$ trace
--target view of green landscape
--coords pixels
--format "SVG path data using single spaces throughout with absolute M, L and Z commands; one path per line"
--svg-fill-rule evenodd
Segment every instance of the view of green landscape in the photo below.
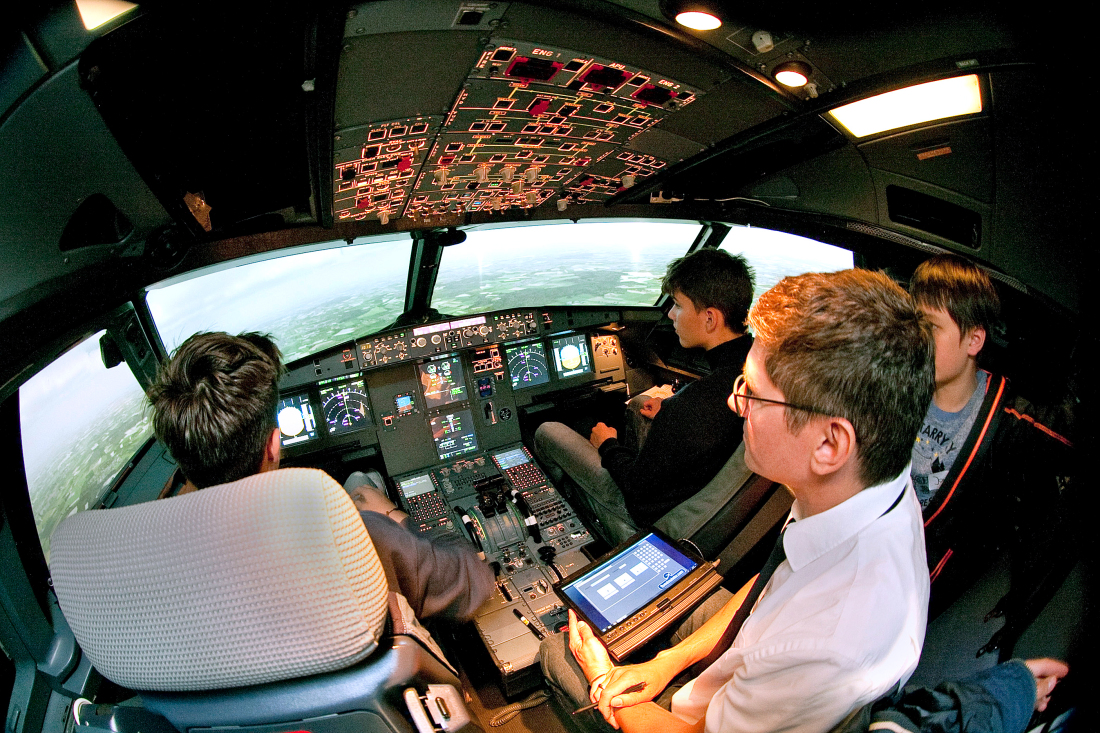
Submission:
M 109 370 L 104 367 L 99 351 L 100 333 L 77 345 L 20 387 L 20 414 L 24 460 L 33 511 L 45 555 L 48 561 L 50 536 L 57 524 L 68 515 L 97 505 L 115 477 L 152 433 L 151 420 L 144 413 L 144 393 L 125 363 Z
M 289 255 L 219 270 L 150 289 L 146 297 L 161 337 L 169 353 L 196 331 L 259 331 L 273 334 L 287 362 L 385 327 L 402 312 L 411 250 L 411 238 L 406 234 L 400 238 L 388 237 L 352 246 L 337 242 L 332 248 Z
M 192 333 L 203 330 L 271 332 L 288 362 L 384 328 L 402 312 L 412 240 L 389 238 L 290 255 L 219 270 L 149 289 L 147 300 L 164 344 L 170 352 Z M 445 248 L 431 305 L 444 315 L 452 316 L 524 306 L 559 305 L 653 305 L 656 301 L 668 262 L 685 253 L 700 231 L 699 223 L 618 221 L 548 224 L 468 230 L 466 242 Z M 851 268 L 853 256 L 848 251 L 784 233 L 756 228 L 734 227 L 722 248 L 744 253 L 756 269 L 758 294 L 788 274 Z
M 669 261 L 686 253 L 701 228 L 698 223 L 632 222 L 585 223 L 470 230 L 464 243 L 445 249 L 433 299 L 433 306 L 442 313 L 458 315 L 524 306 L 559 305 L 654 305 L 660 293 L 660 282 Z

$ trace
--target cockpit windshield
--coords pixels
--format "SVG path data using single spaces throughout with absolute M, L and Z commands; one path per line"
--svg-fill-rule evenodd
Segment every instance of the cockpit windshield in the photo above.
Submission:
M 258 331 L 272 334 L 288 362 L 389 325 L 403 310 L 412 241 L 408 234 L 367 241 L 353 246 L 329 243 L 321 249 L 201 273 L 196 277 L 154 285 L 147 293 L 147 301 L 163 343 L 169 353 L 196 331 L 222 330 L 231 333 Z
M 49 559 L 50 536 L 59 522 L 70 514 L 98 505 L 117 475 L 152 433 L 151 417 L 144 409 L 144 394 L 132 371 L 124 364 L 107 369 L 99 352 L 102 330 L 65 353 L 19 387 L 20 420 L 24 463 L 32 507 L 44 554 Z
M 460 315 L 536 304 L 653 306 L 660 294 L 660 282 L 669 261 L 686 253 L 702 228 L 698 222 L 656 222 L 616 221 L 545 224 L 516 227 L 469 230 L 466 241 L 444 250 L 432 304 L 441 314 Z
M 786 276 L 812 272 L 831 272 L 852 268 L 854 264 L 853 252 L 793 234 L 755 227 L 734 226 L 725 237 L 719 248 L 734 254 L 742 254 L 753 267 L 755 272 L 755 297 L 765 292 Z
M 370 240 L 362 244 L 324 243 L 281 257 L 216 268 L 151 286 L 146 300 L 165 346 L 170 352 L 192 333 L 211 330 L 268 332 L 274 336 L 288 362 L 380 330 L 394 322 L 403 312 L 413 241 L 406 233 Z M 464 242 L 444 248 L 431 304 L 440 315 L 455 316 L 539 305 L 590 305 L 651 306 L 659 301 L 661 280 L 670 261 L 687 253 L 703 229 L 700 222 L 619 220 L 599 222 L 560 222 L 468 229 Z M 810 271 L 832 271 L 853 266 L 852 252 L 792 234 L 753 227 L 733 226 L 720 247 L 746 256 L 757 272 L 757 293 L 762 292 L 786 275 Z

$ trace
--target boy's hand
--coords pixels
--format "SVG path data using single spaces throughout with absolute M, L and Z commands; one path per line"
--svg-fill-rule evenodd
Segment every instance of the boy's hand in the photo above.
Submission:
M 661 408 L 662 399 L 658 397 L 651 397 L 643 404 L 639 411 L 641 415 L 650 419 L 654 418 Z
M 1036 679 L 1036 696 L 1035 709 L 1040 712 L 1044 711 L 1049 703 L 1051 693 L 1062 677 L 1068 674 L 1069 666 L 1059 660 L 1047 658 L 1025 660 L 1025 663 Z
M 617 438 L 617 430 L 608 426 L 604 422 L 599 422 L 593 428 L 589 437 L 590 442 L 595 448 L 599 449 L 603 442 L 611 438 Z

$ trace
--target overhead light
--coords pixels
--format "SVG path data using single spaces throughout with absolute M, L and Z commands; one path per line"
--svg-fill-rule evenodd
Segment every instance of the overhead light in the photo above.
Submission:
M 77 7 L 86 30 L 91 31 L 105 24 L 123 14 L 137 7 L 136 3 L 126 2 L 122 0 L 76 0 Z
M 931 121 L 982 112 L 980 87 L 977 75 L 967 75 L 913 86 L 889 92 L 855 102 L 830 111 L 829 115 L 855 137 L 860 138 L 874 134 Z
M 675 20 L 680 24 L 694 30 L 712 30 L 718 28 L 722 25 L 721 20 L 715 15 L 708 12 L 700 11 L 688 11 L 679 13 L 675 16 Z
M 776 66 L 773 70 L 773 75 L 778 82 L 788 87 L 797 88 L 801 88 L 807 84 L 812 73 L 812 69 L 808 64 L 798 61 L 789 61 Z
M 712 0 L 659 0 L 659 6 L 662 13 L 665 17 L 681 25 L 694 30 L 712 30 L 720 27 L 722 23 L 719 14 L 718 4 Z

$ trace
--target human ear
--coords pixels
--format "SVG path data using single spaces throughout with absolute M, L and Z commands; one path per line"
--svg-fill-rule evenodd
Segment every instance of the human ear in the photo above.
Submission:
M 715 308 L 711 307 L 706 309 L 705 308 L 706 318 L 706 325 L 707 331 L 712 333 L 718 331 L 724 323 L 724 319 L 721 312 Z
M 978 326 L 971 329 L 967 336 L 967 354 L 970 356 L 977 356 L 984 346 L 986 338 L 986 331 L 984 327 Z
M 854 455 L 857 444 L 854 428 L 848 419 L 838 417 L 830 417 L 816 422 L 817 441 L 811 456 L 811 471 L 820 476 L 835 473 L 845 466 Z
M 278 468 L 281 460 L 281 431 L 277 428 L 270 434 L 264 450 L 263 470 L 274 470 Z

